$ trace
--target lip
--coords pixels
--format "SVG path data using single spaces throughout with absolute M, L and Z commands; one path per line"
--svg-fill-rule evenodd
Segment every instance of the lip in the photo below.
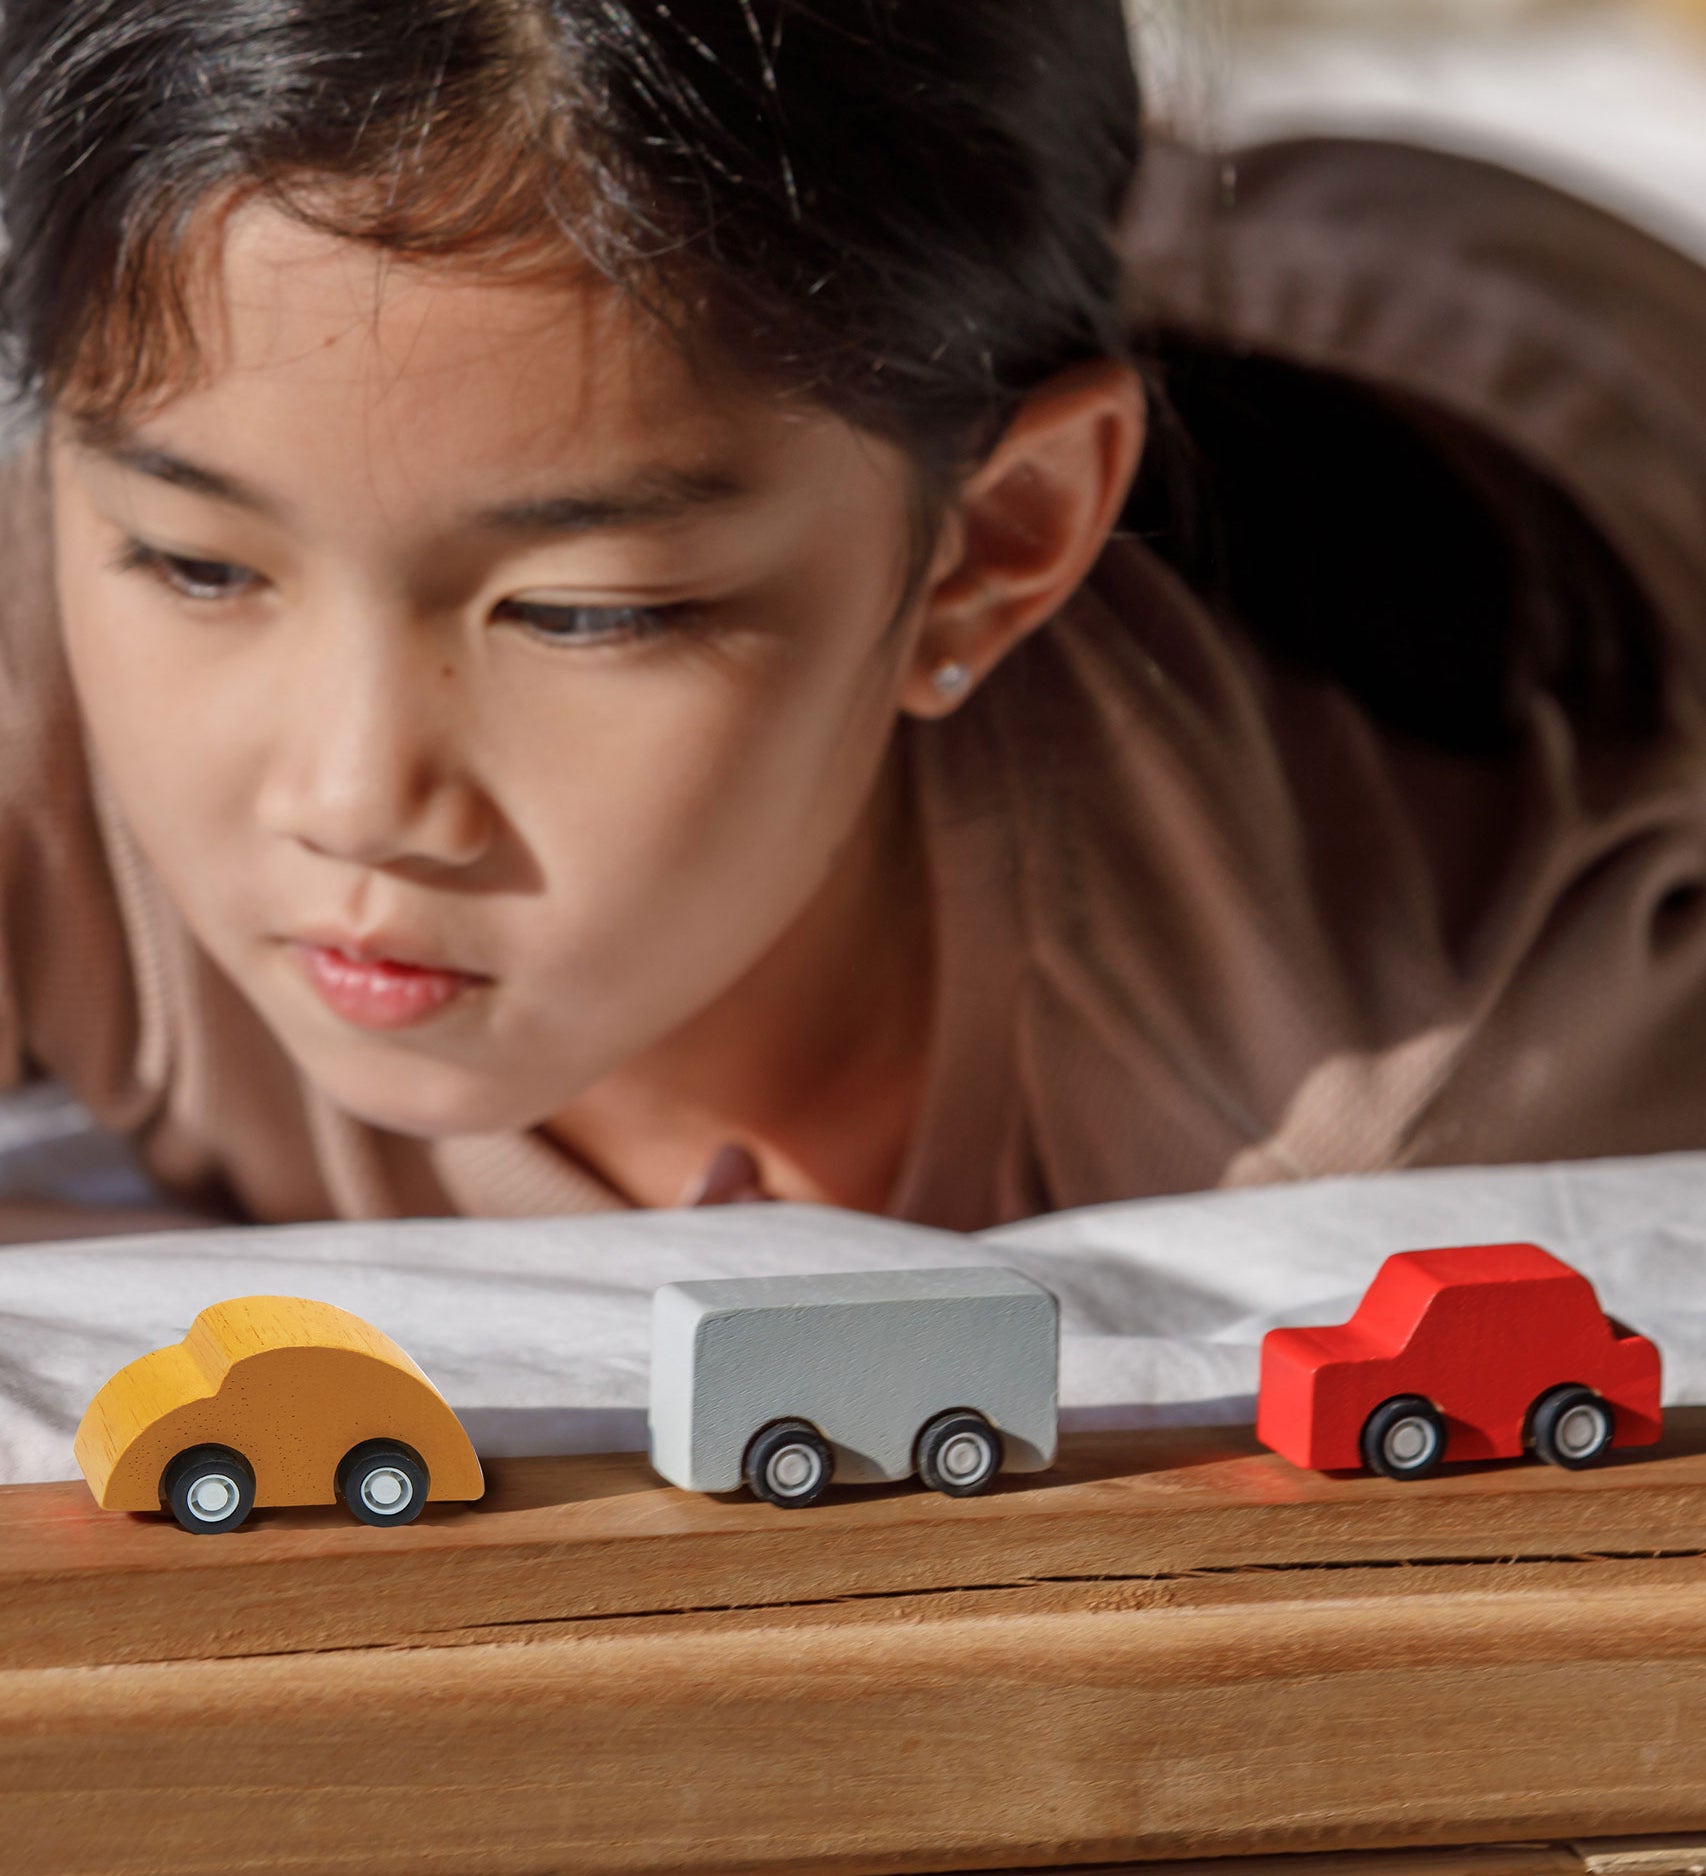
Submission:
M 289 941 L 301 946 L 337 952 L 357 963 L 390 965 L 440 972 L 485 981 L 480 973 L 465 971 L 434 953 L 432 946 L 415 944 L 404 934 L 376 930 L 359 937 L 331 925 L 315 925 L 298 930 Z
M 387 958 L 368 960 L 355 959 L 330 946 L 292 939 L 289 946 L 300 962 L 307 981 L 334 1013 L 360 1027 L 383 1030 L 402 1029 L 425 1021 L 491 980 L 473 974 L 421 966 Z

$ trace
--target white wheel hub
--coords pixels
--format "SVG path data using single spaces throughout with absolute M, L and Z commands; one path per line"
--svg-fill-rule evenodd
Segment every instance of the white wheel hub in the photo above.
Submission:
M 1430 1453 L 1434 1444 L 1434 1430 L 1427 1421 L 1418 1416 L 1410 1416 L 1397 1421 L 1387 1432 L 1385 1442 L 1386 1453 L 1395 1464 L 1407 1466 L 1420 1462 Z
M 407 1474 L 392 1466 L 380 1466 L 369 1472 L 361 1482 L 360 1495 L 367 1508 L 380 1515 L 392 1515 L 408 1506 L 414 1495 L 414 1486 Z
M 1560 1418 L 1555 1431 L 1556 1442 L 1560 1450 L 1573 1457 L 1579 1457 L 1594 1451 L 1603 1438 L 1604 1424 L 1601 1410 L 1585 1403 L 1572 1408 Z
M 818 1457 L 811 1449 L 802 1445 L 790 1445 L 782 1448 L 772 1456 L 768 1469 L 770 1482 L 777 1491 L 792 1495 L 808 1490 L 816 1481 L 819 1470 Z
M 187 1494 L 187 1505 L 192 1514 L 206 1522 L 217 1522 L 229 1514 L 237 1502 L 239 1494 L 235 1481 L 224 1475 L 210 1474 L 194 1481 Z
M 981 1438 L 969 1433 L 961 1433 L 949 1440 L 938 1457 L 942 1473 L 959 1483 L 976 1477 L 987 1467 L 989 1456 L 987 1445 Z

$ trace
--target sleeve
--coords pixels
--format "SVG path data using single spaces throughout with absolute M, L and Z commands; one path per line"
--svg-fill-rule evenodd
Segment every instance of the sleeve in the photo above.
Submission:
M 1408 776 L 1363 711 L 1338 686 L 1286 674 L 1201 604 L 1140 544 L 1114 541 L 1091 585 L 1047 630 L 998 700 L 1015 788 L 1030 963 L 1018 1013 L 1019 1059 L 1044 1202 L 1054 1209 L 1219 1185 L 1371 1169 L 1389 1163 L 1445 1059 L 1446 1040 L 1473 968 L 1449 928 L 1439 856 L 1414 813 L 1414 792 L 1469 789 L 1468 812 L 1490 805 L 1480 780 L 1450 757 Z

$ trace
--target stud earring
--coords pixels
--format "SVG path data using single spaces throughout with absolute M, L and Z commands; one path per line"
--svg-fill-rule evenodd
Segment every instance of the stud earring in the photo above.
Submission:
M 959 694 L 970 683 L 971 673 L 967 666 L 955 660 L 947 660 L 935 667 L 931 674 L 931 681 L 934 687 L 941 695 L 949 697 Z

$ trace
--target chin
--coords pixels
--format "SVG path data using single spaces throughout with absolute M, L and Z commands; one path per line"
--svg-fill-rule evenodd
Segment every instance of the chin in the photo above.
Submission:
M 520 1131 L 536 1126 L 553 1111 L 549 1105 L 536 1109 L 517 1099 L 515 1088 L 500 1076 L 481 1074 L 450 1064 L 415 1057 L 387 1065 L 369 1064 L 358 1070 L 346 1062 L 333 1069 L 303 1061 L 301 1065 L 324 1095 L 353 1116 L 385 1131 L 424 1139 Z

